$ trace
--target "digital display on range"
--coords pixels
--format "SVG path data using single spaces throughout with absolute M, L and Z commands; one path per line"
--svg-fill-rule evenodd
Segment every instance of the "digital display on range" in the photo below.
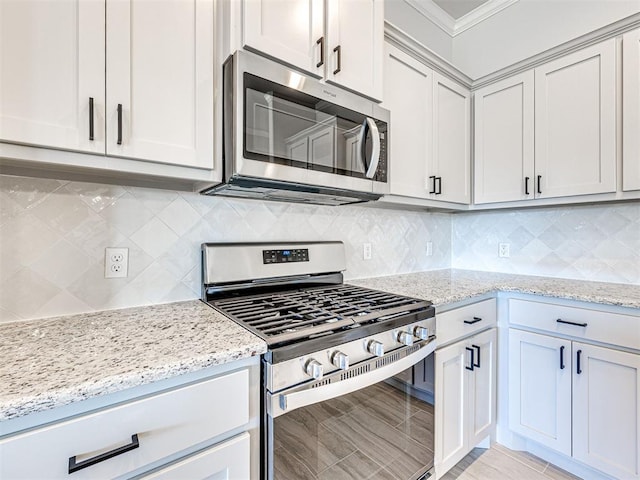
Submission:
M 301 262 L 309 262 L 309 254 L 308 249 L 290 249 L 286 250 L 263 250 L 263 263 L 266 264 L 280 263 Z

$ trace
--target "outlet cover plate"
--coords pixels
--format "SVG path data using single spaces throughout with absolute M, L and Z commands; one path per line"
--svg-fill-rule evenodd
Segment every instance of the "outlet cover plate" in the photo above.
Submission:
M 119 248 L 107 247 L 105 250 L 105 278 L 126 278 L 128 275 L 128 248 Z

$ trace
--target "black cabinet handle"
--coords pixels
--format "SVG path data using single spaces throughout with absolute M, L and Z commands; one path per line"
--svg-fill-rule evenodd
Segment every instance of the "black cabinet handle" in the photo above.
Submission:
M 320 47 L 320 61 L 317 63 L 316 68 L 320 67 L 324 64 L 325 58 L 325 44 L 324 35 L 317 40 L 316 44 L 321 46 Z
M 526 176 L 528 177 L 525 177 L 525 195 L 529 195 L 529 183 L 530 177 Z
M 466 369 L 471 371 L 475 370 L 474 369 L 475 364 L 474 355 L 475 350 L 469 347 L 465 347 L 467 348 L 465 349 L 471 353 L 470 362 L 470 366 L 465 366 Z
M 117 119 L 118 123 L 117 128 L 117 144 L 120 145 L 122 144 L 122 104 L 118 104 L 117 109 Z
M 94 140 L 94 99 L 93 97 L 89 97 L 89 140 L 92 141 Z
M 541 180 L 542 176 L 540 175 L 538 175 L 537 178 L 537 192 L 538 194 L 542 194 L 541 187 Z
M 469 325 L 477 323 L 483 320 L 479 317 L 473 317 L 473 320 L 464 320 L 464 323 Z
M 479 368 L 481 367 L 480 362 L 480 354 L 481 356 L 480 350 L 480 346 L 474 345 L 471 346 L 475 349 L 476 349 L 477 363 L 474 363 L 473 366 Z
M 436 192 L 436 176 L 429 176 L 429 179 L 432 180 L 432 190 L 429 191 L 429 194 L 435 194 Z
M 101 462 L 122 454 L 137 448 L 139 448 L 139 442 L 137 433 L 131 436 L 131 443 L 102 454 L 89 458 L 78 463 L 76 463 L 76 456 L 70 457 L 69 462 L 68 473 L 70 474 L 82 469 L 86 468 Z
M 441 194 L 442 192 L 442 177 L 438 177 L 440 176 L 436 177 L 436 181 L 438 182 L 438 186 L 436 194 Z
M 573 322 L 560 319 L 557 319 L 556 322 L 558 323 L 576 326 L 583 327 L 587 327 L 588 324 L 585 322 L 586 323 Z
M 578 350 L 577 353 L 577 368 L 576 372 L 577 374 L 581 374 L 582 373 L 581 364 L 581 358 L 582 350 Z
M 341 71 L 341 46 L 339 45 L 333 49 L 333 52 L 337 53 L 337 67 L 333 72 L 334 76 L 335 75 Z
M 560 349 L 560 369 L 564 369 L 565 367 L 564 358 L 564 354 L 565 346 L 561 346 Z

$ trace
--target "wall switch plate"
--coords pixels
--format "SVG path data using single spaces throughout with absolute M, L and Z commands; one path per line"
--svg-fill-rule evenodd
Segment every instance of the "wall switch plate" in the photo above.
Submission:
M 105 250 L 105 278 L 126 278 L 128 275 L 128 248 L 119 248 L 107 247 Z
M 372 244 L 370 243 L 364 243 L 363 246 L 363 259 L 366 260 L 370 260 L 372 257 Z
M 433 254 L 433 243 L 430 241 L 429 240 L 426 244 L 426 256 L 432 256 Z
M 503 258 L 507 258 L 510 257 L 510 244 L 508 243 L 500 243 L 499 246 L 499 257 Z

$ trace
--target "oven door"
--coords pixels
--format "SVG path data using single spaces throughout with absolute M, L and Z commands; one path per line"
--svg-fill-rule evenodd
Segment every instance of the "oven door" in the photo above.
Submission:
M 380 479 L 413 480 L 429 478 L 433 474 L 434 444 L 434 416 L 433 395 L 425 394 L 406 383 L 407 371 L 418 365 L 424 365 L 423 360 L 433 354 L 435 347 L 435 336 L 410 346 L 400 348 L 381 357 L 359 363 L 346 370 L 330 374 L 319 380 L 272 394 L 266 393 L 265 457 L 266 463 L 266 478 L 270 480 L 284 480 L 348 478 L 355 480 L 373 478 Z

